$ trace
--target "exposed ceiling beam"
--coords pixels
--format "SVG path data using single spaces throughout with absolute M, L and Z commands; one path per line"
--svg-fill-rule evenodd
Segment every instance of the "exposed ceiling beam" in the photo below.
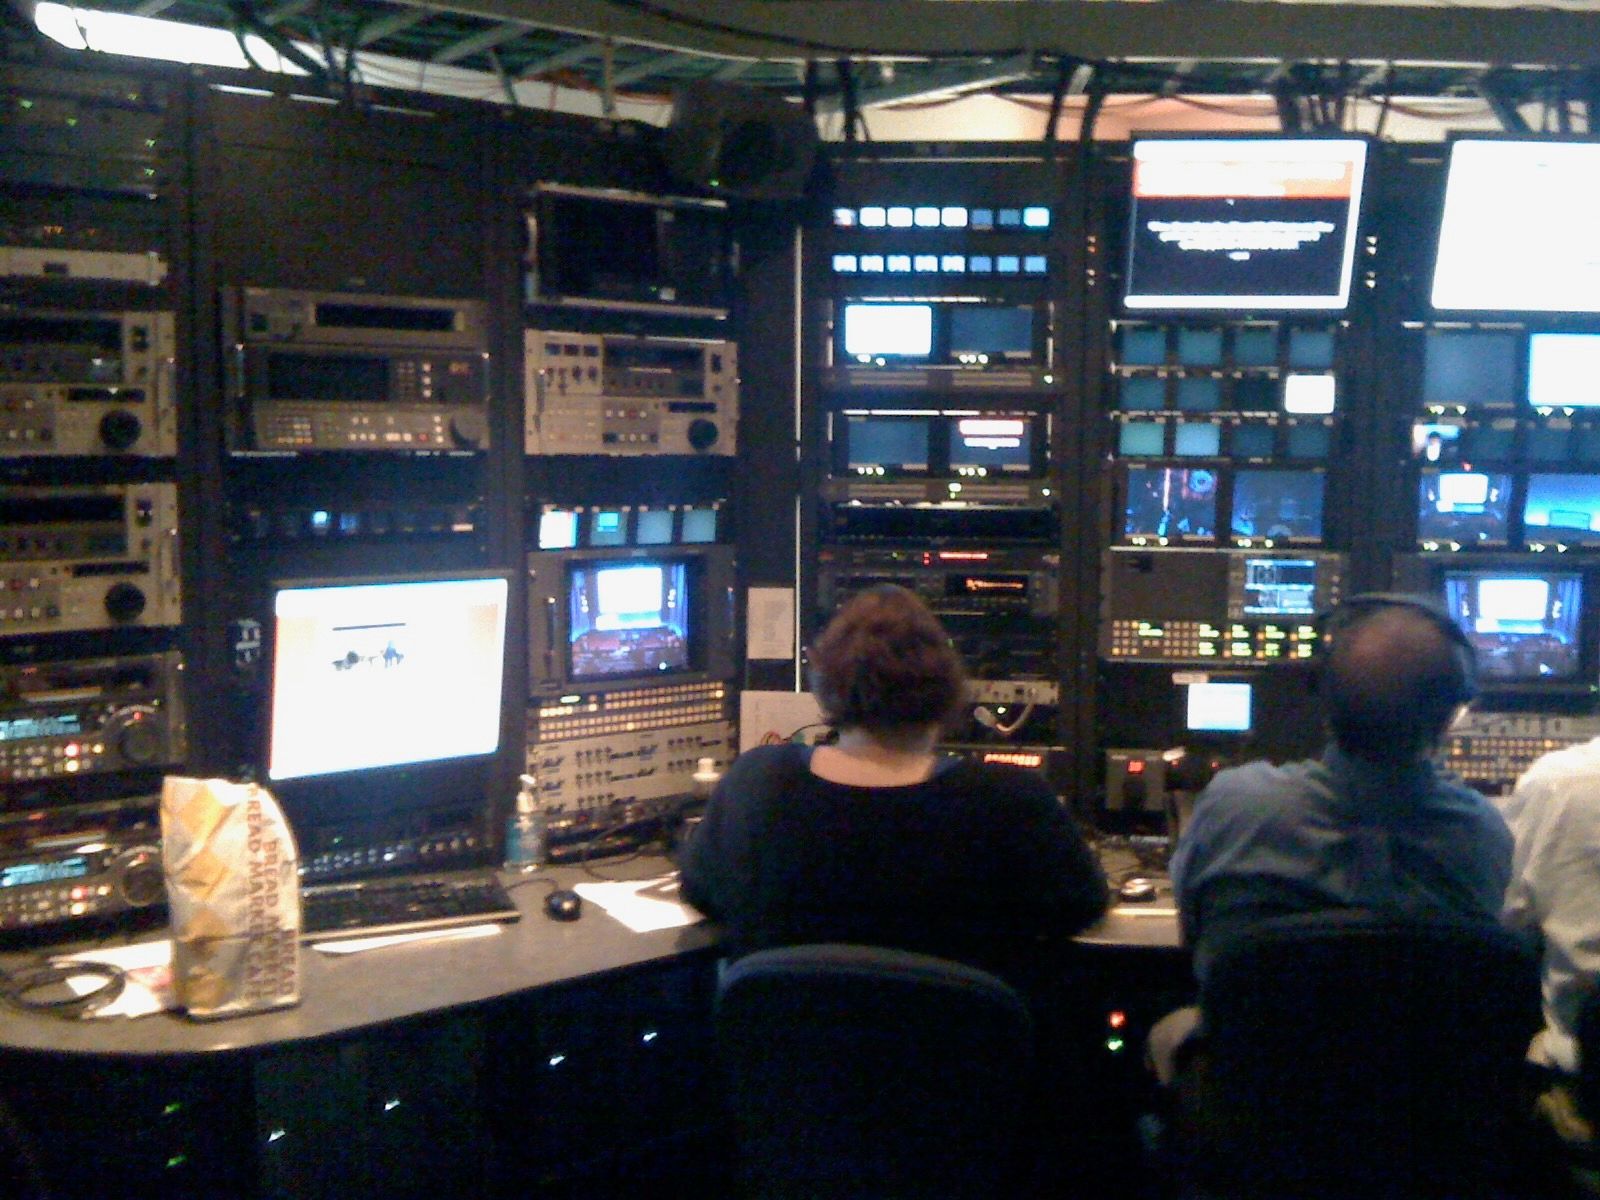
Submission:
M 315 0 L 285 0 L 287 1 L 269 10 L 262 15 L 262 20 L 269 25 L 275 25 L 299 15 L 312 7 Z
M 860 0 L 814 0 L 776 5 L 767 0 L 653 0 L 647 8 L 622 7 L 607 0 L 426 0 L 431 7 L 666 49 L 696 50 L 716 56 L 790 58 L 845 54 L 880 56 L 1002 56 L 1025 50 L 1095 59 L 1138 57 L 1220 59 L 1416 60 L 1426 62 L 1600 64 L 1600 9 L 1467 7 L 1458 5 L 1279 3 L 1272 0 Z
M 365 23 L 360 29 L 356 42 L 358 47 L 368 46 L 386 37 L 392 36 L 424 22 L 433 14 L 427 8 L 411 8 L 399 10 L 381 18 Z
M 525 24 L 508 22 L 484 30 L 442 48 L 431 57 L 430 61 L 437 64 L 448 64 L 455 63 L 482 53 L 525 35 L 529 30 Z
M 1033 55 L 1023 54 L 1001 62 L 973 62 L 932 66 L 915 70 L 906 70 L 892 82 L 868 88 L 858 88 L 855 97 L 857 109 L 947 95 L 951 93 L 976 90 L 1035 76 L 1039 69 Z M 817 109 L 822 115 L 841 112 L 843 102 L 840 97 L 827 97 L 818 100 Z
M 154 17 L 172 6 L 177 0 L 144 0 L 139 4 L 132 9 L 133 15 L 144 17 Z
M 597 42 L 583 42 L 525 65 L 520 74 L 520 78 L 532 78 L 589 60 L 600 53 L 601 45 Z
M 667 68 L 682 62 L 687 57 L 674 51 L 664 54 L 653 56 L 631 66 L 615 70 L 611 76 L 611 85 L 615 88 L 622 88 L 640 80 L 662 73 Z

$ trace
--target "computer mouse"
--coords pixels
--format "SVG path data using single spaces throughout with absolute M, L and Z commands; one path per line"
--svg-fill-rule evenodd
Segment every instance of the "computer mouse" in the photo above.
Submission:
M 1124 903 L 1141 903 L 1153 901 L 1157 898 L 1159 887 L 1155 880 L 1143 877 L 1133 877 L 1123 881 L 1118 888 L 1118 900 Z
M 555 889 L 543 900 L 546 913 L 550 918 L 561 921 L 575 921 L 581 916 L 583 901 L 579 894 L 569 889 Z

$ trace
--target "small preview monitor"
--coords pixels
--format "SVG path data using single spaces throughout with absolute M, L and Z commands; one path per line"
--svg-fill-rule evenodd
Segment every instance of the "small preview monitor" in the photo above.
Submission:
M 1527 398 L 1530 406 L 1536 408 L 1600 408 L 1600 334 L 1534 333 L 1529 339 L 1528 387 Z
M 595 547 L 611 547 L 625 545 L 627 541 L 627 523 L 625 510 L 609 508 L 594 509 L 590 514 L 588 545 Z
M 976 471 L 1005 474 L 1029 474 L 1033 468 L 1032 421 L 1026 416 L 990 415 L 953 417 L 949 421 L 949 467 L 958 473 Z
M 1221 435 L 1221 426 L 1213 422 L 1181 422 L 1175 427 L 1173 452 L 1176 457 L 1205 457 L 1216 456 L 1220 453 Z
M 1467 545 L 1504 545 L 1508 536 L 1508 518 L 1512 480 L 1508 473 L 1497 473 L 1423 470 L 1419 481 L 1418 538 L 1424 542 L 1452 542 Z
M 568 676 L 575 684 L 624 677 L 658 677 L 691 670 L 691 604 L 687 563 L 682 559 L 589 561 L 568 564 Z
M 1221 366 L 1223 353 L 1223 335 L 1221 329 L 1209 328 L 1194 329 L 1188 328 L 1179 328 L 1177 336 L 1176 362 L 1188 366 Z
M 1253 690 L 1249 682 L 1202 681 L 1186 684 L 1185 727 L 1187 732 L 1194 734 L 1244 734 L 1251 731 Z
M 1118 385 L 1117 406 L 1121 411 L 1160 411 L 1166 407 L 1166 379 L 1151 375 L 1121 377 Z
M 845 418 L 845 441 L 848 469 L 855 472 L 892 474 L 925 473 L 929 468 L 930 435 L 933 421 L 926 415 L 872 413 L 868 414 L 847 414 Z
M 1283 379 L 1283 412 L 1294 415 L 1330 415 L 1335 412 L 1337 400 L 1337 378 L 1332 374 L 1291 371 Z
M 1318 563 L 1312 558 L 1252 557 L 1245 560 L 1242 611 L 1244 616 L 1273 618 L 1312 617 L 1316 611 L 1315 605 Z
M 1515 407 L 1517 397 L 1519 336 L 1511 332 L 1475 330 L 1469 331 L 1434 331 L 1425 335 L 1424 343 L 1423 404 L 1430 406 L 1455 406 L 1470 409 Z
M 1230 528 L 1235 539 L 1265 539 L 1308 543 L 1322 540 L 1325 475 L 1322 471 L 1257 468 L 1245 468 L 1235 472 Z
M 636 515 L 636 531 L 635 540 L 637 545 L 657 545 L 670 544 L 673 539 L 673 512 L 665 507 L 657 509 L 640 509 Z
M 494 755 L 499 746 L 509 584 L 506 575 L 466 574 L 284 583 L 274 589 L 267 778 L 275 782 Z
M 1238 367 L 1253 366 L 1275 366 L 1278 361 L 1278 328 L 1274 325 L 1262 326 L 1245 326 L 1236 329 L 1233 334 L 1233 364 Z
M 1150 538 L 1179 540 L 1212 540 L 1215 536 L 1219 478 L 1215 469 L 1195 468 L 1129 466 L 1126 473 L 1126 499 L 1124 513 L 1124 536 L 1130 538 Z
M 951 359 L 963 363 L 997 361 L 1031 361 L 1034 355 L 1034 310 L 1028 306 L 1010 306 L 955 304 L 948 307 L 948 352 Z
M 537 541 L 539 550 L 559 550 L 572 549 L 577 546 L 579 531 L 578 513 L 571 510 L 547 508 L 539 513 L 537 532 Z
M 1180 411 L 1197 412 L 1215 411 L 1222 407 L 1222 380 L 1214 376 L 1185 376 L 1176 380 L 1176 406 Z
M 1233 426 L 1229 454 L 1236 459 L 1265 459 L 1274 456 L 1277 426 L 1271 424 L 1251 422 Z
M 1165 328 L 1140 325 L 1123 325 L 1119 332 L 1119 360 L 1123 365 L 1156 366 L 1165 365 L 1167 353 L 1167 332 Z
M 1411 429 L 1410 446 L 1412 457 L 1423 464 L 1453 464 L 1459 461 L 1460 456 L 1462 428 L 1458 425 L 1424 422 L 1414 422 Z
M 683 510 L 681 515 L 682 519 L 680 541 L 685 544 L 711 544 L 717 542 L 718 530 L 718 509 L 714 507 L 688 507 Z
M 1157 421 L 1127 421 L 1118 425 L 1118 438 L 1117 453 L 1123 457 L 1162 457 L 1165 452 L 1165 423 Z
M 1552 541 L 1567 544 L 1600 544 L 1600 474 L 1533 473 L 1529 475 L 1523 509 L 1524 539 L 1530 542 Z
M 846 356 L 859 362 L 919 359 L 928 359 L 933 353 L 933 306 L 929 304 L 849 303 L 843 307 L 841 346 Z
M 1450 143 L 1431 294 L 1434 309 L 1461 312 L 1600 313 L 1600 226 L 1594 219 L 1592 198 L 1600 192 L 1600 141 L 1458 137 Z
M 1446 609 L 1476 649 L 1479 682 L 1490 688 L 1496 685 L 1577 684 L 1583 672 L 1584 652 L 1581 627 L 1583 580 L 1582 572 L 1478 568 L 1445 571 L 1442 582 Z
M 1138 310 L 1298 310 L 1341 311 L 1348 305 L 1368 147 L 1363 139 L 1269 137 L 1225 138 L 1145 138 L 1134 142 L 1131 217 L 1125 306 Z

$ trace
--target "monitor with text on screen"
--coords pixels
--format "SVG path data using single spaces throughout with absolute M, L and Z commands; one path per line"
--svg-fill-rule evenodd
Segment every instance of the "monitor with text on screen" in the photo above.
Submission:
M 1600 192 L 1600 141 L 1463 136 L 1450 144 L 1431 295 L 1434 309 L 1461 312 L 1600 312 L 1600 222 L 1595 222 L 1593 197 Z
M 1368 143 L 1357 138 L 1144 138 L 1133 143 L 1133 181 L 1125 306 L 1137 310 L 1344 310 L 1349 301 Z
M 499 747 L 509 582 L 505 574 L 462 574 L 282 583 L 275 588 L 267 778 L 274 782 L 494 756 Z

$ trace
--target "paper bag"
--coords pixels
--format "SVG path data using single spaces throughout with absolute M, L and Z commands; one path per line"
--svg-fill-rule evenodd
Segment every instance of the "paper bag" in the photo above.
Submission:
M 292 1005 L 300 1001 L 300 905 L 296 846 L 290 829 L 274 797 L 260 785 L 170 776 L 164 780 L 161 807 L 163 863 L 173 936 L 173 980 L 177 1001 L 193 1019 L 217 1019 Z

